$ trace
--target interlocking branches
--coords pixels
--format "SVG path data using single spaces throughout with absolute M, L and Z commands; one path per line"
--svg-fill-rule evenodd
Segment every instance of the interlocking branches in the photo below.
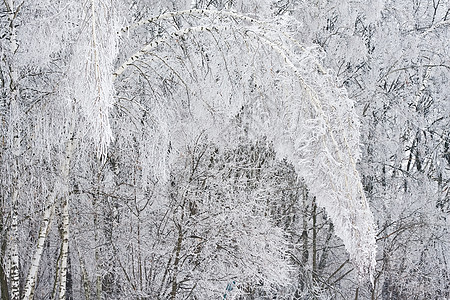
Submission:
M 185 76 L 195 80 L 185 80 L 184 85 L 195 84 L 201 86 L 213 78 L 220 82 L 220 70 L 201 79 L 193 75 L 204 62 L 205 58 L 196 65 L 191 62 L 190 66 L 194 70 L 188 70 L 184 60 L 194 60 L 196 56 L 207 56 L 206 63 L 213 64 L 214 60 L 208 56 L 210 44 L 206 33 L 214 33 L 224 46 L 230 50 L 225 60 L 236 60 L 236 52 L 232 51 L 233 47 L 238 48 L 244 58 L 239 64 L 246 64 L 246 59 L 264 54 L 276 62 L 252 61 L 252 70 L 242 68 L 236 71 L 241 73 L 230 87 L 242 89 L 243 99 L 234 101 L 237 97 L 224 97 L 225 92 L 219 88 L 215 95 L 209 94 L 200 88 L 191 89 L 210 116 L 209 122 L 221 127 L 223 112 L 236 112 L 243 105 L 251 108 L 252 119 L 260 120 L 255 129 L 274 140 L 276 147 L 287 156 L 296 167 L 298 174 L 304 178 L 311 192 L 317 199 L 317 203 L 324 208 L 335 225 L 336 233 L 343 241 L 360 274 L 373 274 L 376 250 L 373 219 L 364 194 L 356 164 L 360 157 L 358 119 L 353 107 L 353 101 L 349 99 L 345 90 L 336 86 L 332 78 L 320 64 L 320 57 L 315 48 L 305 48 L 283 31 L 274 23 L 264 22 L 232 12 L 193 9 L 185 11 L 169 13 L 150 18 L 122 29 L 122 33 L 146 25 L 179 17 L 184 17 L 189 20 L 187 27 L 179 29 L 169 29 L 131 56 L 117 68 L 112 79 L 117 80 L 130 66 L 149 60 L 153 53 L 164 53 L 165 65 L 171 65 L 172 70 L 178 69 L 177 76 Z M 257 77 L 263 78 L 262 82 L 248 89 L 246 79 L 251 81 Z M 193 111 L 191 115 L 193 123 L 197 119 L 207 120 L 206 115 Z M 278 94 L 264 87 L 269 85 L 275 89 L 281 86 L 285 92 Z M 269 66 L 278 68 L 273 76 L 267 76 Z M 183 55 L 175 54 L 174 47 L 183 47 Z M 173 105 L 166 103 L 166 109 L 173 109 Z M 190 19 L 194 15 L 201 18 Z

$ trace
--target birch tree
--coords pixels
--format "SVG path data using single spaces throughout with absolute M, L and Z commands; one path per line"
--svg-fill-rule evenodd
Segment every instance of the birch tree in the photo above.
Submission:
M 336 224 L 337 233 L 344 241 L 353 258 L 358 261 L 361 273 L 368 271 L 374 266 L 374 250 L 373 227 L 364 221 L 371 219 L 361 184 L 352 185 L 348 182 L 359 182 L 354 160 L 358 157 L 356 128 L 351 125 L 356 123 L 356 115 L 347 115 L 343 118 L 340 113 L 351 112 L 351 105 L 344 91 L 333 86 L 332 80 L 328 79 L 311 49 L 305 49 L 281 32 L 260 21 L 233 13 L 203 10 L 191 10 L 175 13 L 169 13 L 142 21 L 136 25 L 128 26 L 124 31 L 159 21 L 163 22 L 167 19 L 195 15 L 212 17 L 212 25 L 186 27 L 169 33 L 165 36 L 156 39 L 131 56 L 114 73 L 115 79 L 131 66 L 138 64 L 136 68 L 145 76 L 145 68 L 152 68 L 145 60 L 148 55 L 151 61 L 160 61 L 184 88 L 187 95 L 186 113 L 193 107 L 194 120 L 199 118 L 202 123 L 211 122 L 207 118 L 210 114 L 214 119 L 219 111 L 222 120 L 236 112 L 236 108 L 249 105 L 244 99 L 218 93 L 213 102 L 204 108 L 202 102 L 208 101 L 208 95 L 201 90 L 189 91 L 194 84 L 188 84 L 189 75 L 184 75 L 184 64 L 179 68 L 170 56 L 153 55 L 153 51 L 164 52 L 164 44 L 182 42 L 197 33 L 202 37 L 211 34 L 219 50 L 214 49 L 207 51 L 207 45 L 202 45 L 203 50 L 190 50 L 196 53 L 206 53 L 196 65 L 202 65 L 201 61 L 210 59 L 207 55 L 214 55 L 227 47 L 221 43 L 231 38 L 232 44 L 248 43 L 249 47 L 264 47 L 267 53 L 273 53 L 282 57 L 283 61 L 271 66 L 280 76 L 295 79 L 279 83 L 282 89 L 291 89 L 303 97 L 303 102 L 286 93 L 282 103 L 265 103 L 257 94 L 256 89 L 268 89 L 266 84 L 252 83 L 249 96 L 255 95 L 253 101 L 256 106 L 250 107 L 257 121 L 258 130 L 262 130 L 268 134 L 273 133 L 268 126 L 275 126 L 278 137 L 271 136 L 275 141 L 277 149 L 283 148 L 282 153 L 298 165 L 297 171 L 304 177 L 312 192 L 317 195 L 319 204 L 328 208 L 328 213 Z M 269 71 L 270 67 L 254 64 L 250 66 L 255 69 L 255 73 L 247 73 L 243 70 L 239 79 L 230 78 L 218 79 L 226 84 L 231 83 L 232 90 L 237 82 L 252 82 L 261 70 Z M 338 202 L 351 201 L 341 207 L 343 211 L 338 213 L 328 198 L 332 194 Z M 351 167 L 343 175 L 332 175 L 345 160 L 349 160 L 347 165 Z M 229 25 L 226 20 L 231 17 L 241 20 L 239 26 Z M 242 41 L 229 34 L 230 30 L 234 30 L 247 38 Z M 335 113 L 336 124 L 331 125 L 326 114 Z M 309 137 L 309 130 L 323 134 L 321 138 Z M 352 216 L 344 217 L 347 209 L 361 212 Z M 357 233 L 357 226 L 368 226 L 363 233 Z M 227 57 L 221 57 L 225 69 L 229 68 Z M 330 149 L 337 153 L 337 157 L 328 156 Z M 282 112 L 281 118 L 273 113 L 274 109 Z M 186 44 L 185 56 L 193 45 Z M 259 80 L 265 83 L 271 80 L 262 76 Z M 322 185 L 317 185 L 320 179 L 327 178 Z M 220 76 L 215 71 L 211 67 L 211 75 Z M 197 85 L 203 83 L 198 81 L 194 72 L 194 79 Z M 337 190 L 337 186 L 345 188 L 346 192 Z M 272 94 L 266 98 L 275 99 L 276 95 Z M 333 182 L 338 178 L 342 178 L 343 182 Z M 298 59 L 293 53 L 299 50 Z M 182 114 L 175 118 L 186 119 Z M 199 59 L 190 55 L 189 60 Z M 209 70 L 206 64 L 205 71 L 206 75 Z M 333 104 L 337 96 L 339 103 Z M 325 154 L 318 160 L 319 153 Z M 219 25 L 214 24 L 221 19 Z M 198 124 L 195 128 L 203 128 Z M 356 227 L 349 226 L 352 222 Z M 145 64 L 139 64 L 143 59 Z
M 80 3 L 20 3 L 5 1 L 1 27 L 2 149 L 2 265 L 0 275 L 2 298 L 48 298 L 54 285 L 54 298 L 68 298 L 73 285 L 74 298 L 164 297 L 168 298 L 234 296 L 262 297 L 300 294 L 317 298 L 340 294 L 340 298 L 441 297 L 448 296 L 445 231 L 448 202 L 448 144 L 447 66 L 448 4 L 438 1 L 431 3 L 376 1 L 373 7 L 358 1 L 317 1 L 313 4 L 296 1 L 257 2 L 223 1 L 147 2 L 116 3 L 95 1 Z M 290 277 L 286 255 L 299 254 L 297 273 L 307 288 L 288 287 L 280 278 Z M 276 184 L 287 185 L 285 175 L 297 191 L 285 199 L 274 192 Z M 356 281 L 357 275 L 373 275 L 375 286 Z M 270 202 L 272 197 L 296 206 L 295 211 Z M 245 147 L 265 140 L 271 145 L 254 151 Z M 282 160 L 287 174 L 278 176 L 271 173 Z M 375 268 L 375 238 L 383 251 L 378 253 L 379 266 Z M 303 224 L 287 221 L 286 210 Z M 268 148 L 277 153 L 261 158 Z M 368 203 L 376 209 L 374 222 Z M 358 130 L 362 128 L 362 156 Z M 301 240 L 302 250 L 291 250 Z M 260 162 L 265 159 L 274 159 L 269 165 Z M 341 239 L 349 254 L 341 251 Z M 331 223 L 319 217 L 326 214 Z

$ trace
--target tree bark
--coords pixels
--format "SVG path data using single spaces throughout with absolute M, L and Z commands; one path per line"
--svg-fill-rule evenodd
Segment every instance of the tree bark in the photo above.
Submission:
M 12 208 L 11 213 L 10 252 L 10 272 L 9 276 L 10 284 L 10 292 L 11 300 L 19 300 L 20 294 L 20 284 L 18 244 L 18 226 L 17 222 L 18 216 L 18 195 L 19 191 L 18 180 L 19 176 L 18 167 L 18 157 L 20 154 L 20 143 L 19 134 L 14 123 L 15 121 L 14 115 L 16 110 L 17 92 L 17 82 L 18 74 L 15 68 L 13 59 L 18 47 L 17 39 L 16 38 L 15 21 L 17 10 L 13 0 L 5 1 L 7 9 L 9 25 L 10 43 L 10 51 L 7 57 L 9 63 L 10 83 L 10 110 L 12 115 L 10 127 L 11 126 L 13 133 L 13 139 L 11 147 L 14 160 L 12 189 L 11 198 L 11 202 Z
M 19 265 L 18 242 L 18 218 L 17 203 L 18 193 L 17 188 L 14 188 L 12 199 L 12 204 L 11 229 L 11 234 L 10 257 L 11 264 L 10 269 L 10 282 L 11 296 L 11 300 L 20 300 L 20 287 L 19 283 L 20 283 Z
M 62 234 L 61 257 L 61 262 L 59 278 L 60 282 L 59 289 L 59 300 L 65 300 L 66 290 L 67 273 L 68 257 L 69 253 L 68 249 L 69 237 L 69 208 L 68 197 L 64 197 L 62 205 L 63 206 L 62 211 Z
M 5 257 L 7 245 L 7 237 L 6 239 L 7 234 L 6 233 L 3 237 L 2 235 L 0 258 L 1 256 L 0 265 L 0 282 L 1 296 L 1 300 L 9 300 L 9 293 L 8 286 L 7 275 L 6 271 L 4 267 L 5 261 Z M 4 231 L 2 229 L 4 228 L 1 228 L 0 232 Z M 2 226 L 3 227 L 3 223 Z
M 180 223 L 178 226 L 178 237 L 175 249 L 175 257 L 173 271 L 172 287 L 170 295 L 170 300 L 175 300 L 176 298 L 177 291 L 178 287 L 177 280 L 177 276 L 180 258 L 180 255 L 183 238 L 182 226 Z
M 91 293 L 90 288 L 90 284 L 88 274 L 86 269 L 85 264 L 83 257 L 82 257 L 77 244 L 75 240 L 75 246 L 79 259 L 80 266 L 81 272 L 81 277 L 82 285 L 84 290 L 85 300 L 90 300 L 90 295 Z
M 39 233 L 36 249 L 34 255 L 32 259 L 31 265 L 27 279 L 24 293 L 23 300 L 28 300 L 33 299 L 36 280 L 41 258 L 42 256 L 45 241 L 48 234 L 54 213 L 55 207 L 55 201 L 53 196 L 51 200 L 53 202 L 45 211 Z
M 72 155 L 75 148 L 76 140 L 74 134 L 74 125 L 75 121 L 73 119 L 69 133 L 69 139 L 66 146 L 65 159 L 62 168 L 61 172 L 62 176 L 62 190 L 63 195 L 61 198 L 62 213 L 61 215 L 62 221 L 61 236 L 62 240 L 61 249 L 61 263 L 59 273 L 59 279 L 60 283 L 59 288 L 59 300 L 65 300 L 66 294 L 67 272 L 68 265 L 69 247 L 69 195 L 68 191 L 69 183 L 69 174 L 70 164 L 72 159 Z
M 318 278 L 317 257 L 317 207 L 315 197 L 313 198 L 312 209 L 312 277 L 313 285 L 315 286 L 318 282 Z M 317 299 L 317 293 L 314 289 L 313 294 L 313 299 Z

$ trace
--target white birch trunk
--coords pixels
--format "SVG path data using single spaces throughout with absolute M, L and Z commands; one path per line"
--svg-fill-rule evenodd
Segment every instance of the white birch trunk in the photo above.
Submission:
M 12 300 L 19 300 L 20 296 L 19 292 L 19 265 L 18 242 L 18 221 L 17 223 L 18 218 L 17 205 L 18 191 L 16 188 L 13 192 L 12 199 L 13 206 L 12 210 L 11 229 L 11 234 L 10 257 L 11 264 L 10 267 L 10 287 L 11 291 L 10 295 Z
M 14 1 L 12 0 L 8 0 L 7 5 L 8 14 L 8 18 L 10 23 L 10 49 L 12 56 L 16 51 L 18 47 L 18 46 L 16 38 L 15 25 L 14 27 L 15 12 Z
M 67 142 L 65 159 L 62 165 L 61 169 L 63 184 L 63 194 L 61 199 L 62 213 L 61 217 L 62 219 L 62 231 L 61 236 L 62 240 L 61 251 L 61 263 L 59 273 L 59 282 L 60 280 L 58 298 L 61 300 L 65 299 L 66 290 L 67 272 L 69 249 L 69 196 L 68 192 L 69 180 L 69 175 L 70 163 L 72 159 L 72 155 L 75 147 L 76 142 L 74 135 L 74 125 L 75 121 L 72 120 L 71 128 L 69 134 L 70 140 Z
M 95 251 L 95 256 L 94 254 L 95 259 L 96 273 L 96 292 L 95 292 L 97 300 L 101 300 L 102 288 L 102 279 L 100 267 L 100 259 L 101 255 L 100 253 L 99 232 L 98 234 L 99 228 L 99 222 L 98 203 L 100 198 L 99 194 L 100 184 L 100 170 L 97 177 L 97 194 L 94 198 L 93 202 L 94 210 L 94 226 L 95 230 L 94 237 L 94 241 L 96 246 Z
M 7 57 L 10 70 L 10 104 L 11 122 L 13 137 L 11 148 L 15 163 L 14 168 L 11 203 L 12 207 L 11 215 L 10 252 L 10 272 L 9 276 L 10 286 L 10 294 L 11 300 L 19 300 L 20 296 L 19 284 L 20 282 L 19 261 L 18 244 L 18 202 L 19 186 L 18 157 L 20 154 L 20 143 L 19 134 L 14 123 L 15 122 L 17 93 L 17 86 L 16 88 L 18 74 L 14 65 L 14 55 L 18 47 L 16 36 L 15 21 L 16 13 L 13 0 L 8 0 L 6 3 L 9 23 L 10 39 L 10 51 Z
M 32 259 L 31 265 L 28 276 L 26 281 L 26 285 L 24 293 L 23 300 L 28 300 L 33 299 L 36 280 L 41 258 L 42 256 L 45 241 L 48 234 L 54 213 L 55 207 L 55 202 L 52 196 L 51 200 L 53 203 L 45 210 L 41 226 L 39 232 L 38 240 L 36 248 L 34 255 Z
M 59 294 L 58 298 L 61 300 L 65 300 L 66 289 L 67 273 L 68 257 L 69 253 L 68 249 L 69 235 L 69 203 L 67 195 L 63 198 L 62 203 L 63 208 L 62 215 L 62 241 L 61 258 L 60 277 Z

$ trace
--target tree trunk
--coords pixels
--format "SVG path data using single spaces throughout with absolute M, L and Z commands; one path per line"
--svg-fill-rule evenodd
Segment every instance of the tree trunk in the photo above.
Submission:
M 4 259 L 6 252 L 7 243 L 7 239 L 6 238 L 7 234 L 6 233 L 3 237 L 2 235 L 0 258 L 1 256 L 0 263 L 0 282 L 1 296 L 1 300 L 9 300 L 9 294 L 7 276 L 6 270 L 4 269 L 5 259 Z M 4 230 L 0 230 L 1 233 Z
M 180 258 L 180 254 L 182 245 L 183 237 L 182 226 L 180 223 L 178 226 L 178 237 L 175 249 L 175 259 L 173 268 L 173 272 L 172 287 L 170 297 L 171 300 L 175 300 L 176 298 L 177 291 L 178 287 L 177 280 L 177 276 Z
M 66 280 L 66 300 L 73 300 L 73 286 L 72 275 L 72 271 L 71 273 L 72 268 L 70 254 L 70 247 L 69 249 L 68 264 Z
M 10 280 L 11 296 L 11 300 L 20 300 L 20 287 L 19 282 L 20 278 L 19 269 L 18 239 L 18 218 L 17 203 L 18 193 L 17 188 L 14 188 L 12 199 L 12 205 L 11 228 L 11 234 L 10 257 L 11 264 L 10 267 Z
M 304 267 L 307 264 L 309 256 L 308 245 L 308 222 L 307 211 L 308 213 L 307 203 L 308 195 L 306 187 L 303 187 L 303 230 L 301 238 L 302 238 L 302 263 Z
M 79 259 L 80 266 L 81 272 L 81 279 L 85 297 L 85 300 L 90 300 L 90 295 L 91 293 L 90 288 L 90 284 L 88 274 L 86 269 L 85 264 L 83 257 L 82 257 L 77 244 L 75 244 L 75 246 Z
M 18 157 L 20 154 L 20 143 L 19 134 L 16 127 L 13 123 L 15 120 L 14 115 L 11 118 L 10 126 L 13 133 L 13 140 L 11 146 L 12 153 L 14 158 L 12 191 L 11 196 L 11 203 L 12 207 L 11 214 L 10 251 L 10 272 L 9 276 L 10 284 L 11 300 L 19 300 L 20 294 L 20 284 L 18 244 L 18 195 L 19 191 L 18 180 L 19 176 L 18 167 Z M 16 111 L 17 91 L 17 82 L 18 74 L 14 65 L 14 55 L 18 48 L 18 44 L 16 39 L 15 20 L 17 11 L 13 0 L 5 1 L 8 15 L 10 39 L 10 51 L 7 56 L 9 64 L 10 85 L 10 110 L 13 115 Z
M 72 121 L 71 127 L 68 135 L 69 139 L 66 146 L 65 159 L 61 169 L 62 179 L 62 188 L 63 188 L 61 200 L 62 212 L 61 216 L 62 220 L 61 236 L 62 240 L 61 249 L 61 263 L 59 273 L 59 279 L 60 283 L 59 288 L 59 300 L 66 300 L 67 267 L 68 269 L 69 243 L 69 194 L 68 190 L 69 186 L 69 170 L 73 152 L 75 148 L 76 140 L 74 134 L 74 126 L 75 121 L 73 119 Z
M 34 255 L 32 259 L 31 265 L 28 276 L 26 281 L 26 285 L 24 293 L 23 300 L 28 300 L 33 299 L 34 289 L 36 281 L 38 271 L 44 247 L 44 244 L 49 231 L 53 216 L 55 207 L 55 201 L 52 195 L 51 202 L 54 202 L 45 210 L 42 223 L 40 228 L 39 233 L 36 249 Z
M 318 282 L 318 278 L 317 257 L 317 206 L 315 200 L 315 198 L 313 198 L 312 209 L 312 260 L 312 281 L 314 286 L 316 286 Z M 314 289 L 313 294 L 314 292 L 313 299 L 317 299 L 317 293 Z
M 58 295 L 59 300 L 66 300 L 65 295 L 66 297 L 66 292 L 67 272 L 69 249 L 68 250 L 69 242 L 69 210 L 68 195 L 65 196 L 62 201 L 62 235 L 61 256 L 61 262 L 59 278 L 60 282 L 59 289 L 59 297 Z

